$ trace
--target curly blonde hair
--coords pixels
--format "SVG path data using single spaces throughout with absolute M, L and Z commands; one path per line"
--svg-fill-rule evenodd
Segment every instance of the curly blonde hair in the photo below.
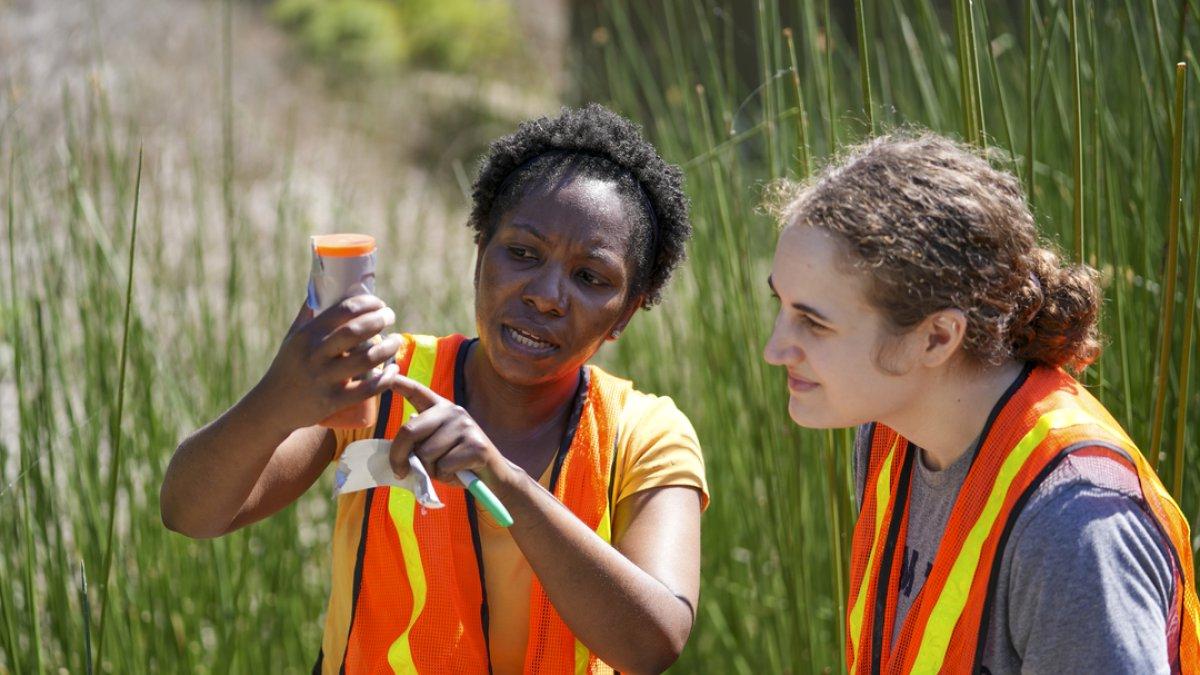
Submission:
M 899 132 L 882 136 L 856 147 L 804 183 L 775 184 L 767 207 L 783 224 L 815 227 L 835 235 L 846 244 L 852 268 L 870 273 L 869 298 L 900 334 L 936 311 L 956 307 L 968 317 L 963 352 L 979 363 L 995 365 L 1008 358 L 1079 370 L 1092 363 L 1102 350 L 1097 328 L 1101 297 L 1095 270 L 1087 266 L 1063 264 L 1057 251 L 1040 243 L 1035 222 L 1017 177 L 994 167 L 980 153 L 950 139 L 930 133 Z

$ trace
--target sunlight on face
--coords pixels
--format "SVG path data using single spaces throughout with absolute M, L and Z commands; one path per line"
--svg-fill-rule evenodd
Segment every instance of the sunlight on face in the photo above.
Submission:
M 494 369 L 511 383 L 528 385 L 573 376 L 581 365 L 593 356 L 629 309 L 629 288 L 634 272 L 628 243 L 633 237 L 633 221 L 627 217 L 624 202 L 612 181 L 568 176 L 552 187 L 542 185 L 530 190 L 500 217 L 495 232 L 481 251 L 476 286 L 476 323 L 481 345 Z
M 764 356 L 769 364 L 786 367 L 790 416 L 799 425 L 812 428 L 840 428 L 881 419 L 917 394 L 913 378 L 887 374 L 876 365 L 877 346 L 891 338 L 883 316 L 866 300 L 867 277 L 847 269 L 844 246 L 830 234 L 810 227 L 790 226 L 781 234 L 773 261 L 770 282 L 781 303 Z

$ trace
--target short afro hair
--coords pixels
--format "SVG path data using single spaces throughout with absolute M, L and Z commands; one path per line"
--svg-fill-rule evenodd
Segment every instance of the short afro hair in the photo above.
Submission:
M 472 190 L 473 205 L 468 223 L 475 231 L 475 242 L 485 245 L 493 235 L 500 215 L 515 204 L 530 186 L 553 181 L 569 173 L 614 181 L 629 213 L 637 218 L 630 254 L 636 268 L 630 292 L 643 294 L 642 306 L 647 308 L 659 302 L 664 285 L 685 255 L 685 245 L 691 234 L 687 198 L 682 189 L 682 173 L 677 166 L 665 162 L 641 133 L 640 126 L 594 102 L 580 109 L 563 108 L 556 117 L 543 117 L 521 123 L 516 131 L 493 142 L 482 163 Z

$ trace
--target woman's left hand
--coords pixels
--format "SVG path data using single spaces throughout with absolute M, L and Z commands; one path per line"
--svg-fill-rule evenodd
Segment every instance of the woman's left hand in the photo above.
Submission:
M 410 470 L 408 456 L 413 453 L 421 460 L 433 478 L 447 484 L 465 487 L 456 477 L 457 471 L 473 470 L 486 484 L 511 468 L 507 461 L 465 409 L 442 397 L 417 381 L 398 375 L 393 382 L 393 391 L 409 401 L 417 411 L 398 431 L 391 445 L 389 459 L 393 472 L 399 477 L 404 478 Z

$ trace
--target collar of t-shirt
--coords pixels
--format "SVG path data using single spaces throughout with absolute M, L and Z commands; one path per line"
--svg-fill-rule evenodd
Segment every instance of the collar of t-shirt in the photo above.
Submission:
M 980 444 L 980 439 L 976 439 L 968 449 L 945 469 L 935 470 L 928 467 L 924 457 L 926 451 L 915 446 L 916 455 L 909 499 L 909 523 L 903 554 L 893 639 L 897 635 L 904 618 L 932 569 L 932 563 L 936 555 L 956 499 Z

